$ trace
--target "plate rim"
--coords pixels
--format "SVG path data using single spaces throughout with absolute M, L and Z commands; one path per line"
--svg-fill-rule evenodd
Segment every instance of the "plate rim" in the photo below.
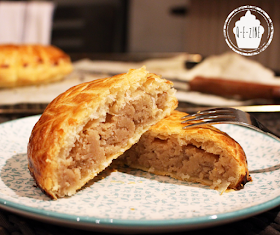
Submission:
M 48 222 L 60 225 L 66 225 L 77 228 L 91 230 L 98 230 L 102 231 L 106 230 L 111 232 L 130 231 L 137 229 L 142 231 L 148 232 L 152 229 L 159 228 L 164 231 L 167 229 L 172 231 L 177 230 L 189 230 L 199 228 L 205 228 L 209 227 L 237 221 L 259 214 L 274 208 L 280 205 L 280 196 L 261 204 L 239 210 L 213 215 L 193 217 L 192 218 L 172 219 L 141 220 L 129 220 L 119 219 L 101 218 L 89 216 L 78 216 L 40 209 L 24 205 L 0 198 L 0 208 L 4 209 L 11 212 L 37 220 L 40 220 L 44 222 Z
M 169 231 L 180 230 L 187 230 L 210 227 L 240 220 L 259 214 L 274 208 L 280 205 L 280 195 L 263 203 L 242 209 L 228 212 L 211 215 L 194 217 L 189 218 L 169 219 L 139 220 L 118 219 L 106 218 L 101 218 L 90 216 L 77 216 L 70 214 L 47 210 L 34 207 L 28 206 L 2 198 L 0 194 L 0 208 L 32 219 L 48 222 L 60 225 L 66 225 L 77 228 L 91 230 L 95 230 L 115 232 L 126 231 L 131 231 L 136 229 L 141 231 L 150 232 L 151 229 L 156 228 L 164 231 L 171 230 Z M 0 124 L 1 129 L 4 125 L 8 125 L 13 122 L 20 122 L 26 120 L 39 118 L 42 115 L 34 115 L 32 116 L 24 117 L 17 119 L 8 121 Z M 264 135 L 264 134 L 258 132 L 259 134 Z

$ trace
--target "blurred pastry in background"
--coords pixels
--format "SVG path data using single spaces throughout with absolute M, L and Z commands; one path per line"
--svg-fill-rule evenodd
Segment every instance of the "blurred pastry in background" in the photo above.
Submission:
M 73 71 L 72 64 L 70 57 L 64 52 L 58 48 L 50 45 L 46 46 L 40 45 L 13 45 L 15 44 L 8 45 L 0 45 L 0 88 L 7 88 L 23 86 L 42 84 L 49 83 L 61 80 L 67 75 Z

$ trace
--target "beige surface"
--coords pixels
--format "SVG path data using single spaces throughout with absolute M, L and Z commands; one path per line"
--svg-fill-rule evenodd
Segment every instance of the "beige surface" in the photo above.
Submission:
M 125 72 L 131 68 L 138 68 L 145 64 L 148 70 L 160 75 L 164 78 L 169 79 L 181 79 L 174 81 L 174 86 L 177 90 L 176 96 L 179 101 L 192 103 L 197 105 L 220 106 L 234 106 L 255 104 L 260 101 L 250 100 L 242 101 L 234 99 L 230 99 L 214 95 L 205 94 L 198 92 L 192 92 L 188 91 L 187 81 L 194 76 L 201 74 L 206 76 L 224 76 L 225 78 L 238 77 L 242 80 L 253 81 L 257 80 L 269 83 L 278 83 L 279 79 L 273 76 L 271 71 L 259 64 L 253 63 L 247 59 L 231 53 L 212 57 L 206 60 L 192 70 L 188 70 L 184 68 L 184 62 L 189 58 L 189 54 L 181 53 L 183 54 L 170 58 L 156 59 L 152 59 L 141 62 L 134 63 L 130 62 L 108 61 L 93 61 L 88 59 L 84 59 L 73 63 L 74 71 L 64 79 L 58 82 L 48 84 L 8 89 L 0 89 L 0 104 L 37 103 L 48 103 L 58 95 L 72 86 L 83 82 L 105 77 L 109 74 L 116 74 Z

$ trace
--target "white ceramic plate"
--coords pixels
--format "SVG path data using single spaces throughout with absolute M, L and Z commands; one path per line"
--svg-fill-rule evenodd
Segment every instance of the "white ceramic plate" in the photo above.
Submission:
M 60 199 L 55 201 L 51 200 L 38 189 L 29 173 L 27 166 L 27 144 L 31 131 L 39 116 L 35 116 L 8 122 L 0 125 L 0 207 L 30 217 L 48 222 L 88 229 L 110 232 L 150 232 L 186 230 L 199 228 L 231 222 L 257 214 L 270 209 L 280 204 L 280 142 L 257 132 L 246 128 L 232 125 L 218 125 L 217 127 L 228 133 L 241 144 L 247 155 L 249 167 L 253 181 L 245 185 L 243 190 L 221 194 L 217 192 L 199 184 L 189 183 L 136 170 L 124 169 L 117 171 L 106 171 L 96 180 L 72 197 Z

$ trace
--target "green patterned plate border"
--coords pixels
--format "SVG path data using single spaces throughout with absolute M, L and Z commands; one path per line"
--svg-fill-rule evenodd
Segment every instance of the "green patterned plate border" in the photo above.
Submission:
M 222 130 L 228 133 L 240 143 L 246 153 L 253 182 L 247 184 L 244 189 L 219 195 L 219 193 L 204 186 L 175 180 L 168 177 L 156 176 L 152 174 L 126 168 L 113 172 L 108 170 L 103 172 L 99 178 L 80 191 L 73 197 L 52 201 L 41 192 L 38 188 L 34 187 L 34 182 L 27 169 L 26 148 L 30 133 L 39 116 L 33 116 L 4 123 L 0 125 L 0 137 L 1 141 L 0 150 L 0 208 L 25 216 L 47 222 L 84 229 L 107 232 L 150 232 L 148 233 L 187 230 L 201 228 L 237 221 L 263 212 L 280 205 L 280 143 L 269 137 L 255 131 L 242 127 L 231 125 L 216 125 Z

